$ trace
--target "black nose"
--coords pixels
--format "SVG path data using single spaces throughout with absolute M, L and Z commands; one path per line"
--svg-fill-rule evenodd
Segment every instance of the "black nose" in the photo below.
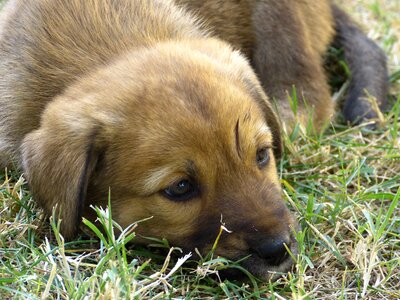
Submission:
M 260 257 L 266 259 L 269 265 L 277 266 L 281 264 L 289 255 L 286 249 L 290 247 L 290 240 L 288 239 L 277 237 L 279 238 L 260 240 L 259 244 L 253 249 Z

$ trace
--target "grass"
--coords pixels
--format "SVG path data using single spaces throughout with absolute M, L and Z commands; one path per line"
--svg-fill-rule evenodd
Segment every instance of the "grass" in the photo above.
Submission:
M 382 46 L 389 55 L 394 108 L 384 115 L 386 125 L 376 130 L 368 130 L 366 124 L 351 128 L 335 122 L 321 137 L 309 136 L 298 130 L 285 137 L 286 148 L 285 155 L 279 165 L 284 196 L 303 228 L 298 234 L 299 251 L 293 271 L 275 282 L 261 282 L 245 272 L 250 280 L 244 283 L 219 279 L 218 272 L 229 266 L 241 268 L 234 263 L 211 255 L 199 261 L 192 261 L 191 257 L 177 248 L 171 248 L 167 241 L 154 239 L 149 249 L 126 244 L 135 239 L 135 224 L 120 236 L 113 234 L 118 225 L 112 222 L 111 211 L 96 209 L 103 231 L 99 231 L 87 220 L 83 226 L 88 234 L 66 244 L 58 234 L 58 224 L 45 222 L 41 210 L 35 206 L 21 173 L 11 170 L 0 172 L 0 299 L 87 299 L 210 298 L 233 299 L 400 299 L 400 139 L 399 129 L 400 97 L 400 4 L 396 1 L 343 1 L 347 9 L 361 22 L 368 25 L 366 32 Z

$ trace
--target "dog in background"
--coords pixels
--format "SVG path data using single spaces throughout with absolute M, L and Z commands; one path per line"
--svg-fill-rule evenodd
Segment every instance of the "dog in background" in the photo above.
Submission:
M 17 163 L 25 174 L 35 199 L 49 215 L 55 206 L 62 221 L 61 232 L 68 240 L 76 235 L 82 216 L 93 218 L 89 205 L 106 206 L 109 187 L 112 192 L 113 218 L 124 227 L 144 218 L 154 217 L 138 226 L 138 242 L 146 242 L 140 236 L 165 237 L 173 244 L 188 250 L 197 248 L 203 253 L 209 251 L 218 233 L 221 219 L 232 232 L 222 234 L 216 253 L 234 260 L 251 255 L 242 264 L 255 275 L 267 279 L 271 271 L 286 272 L 293 263 L 285 248 L 296 254 L 297 248 L 294 233 L 298 227 L 280 195 L 281 188 L 275 164 L 282 154 L 281 124 L 291 127 L 297 119 L 306 124 L 310 119 L 316 130 L 321 130 L 334 111 L 323 66 L 323 58 L 328 46 L 334 42 L 343 47 L 353 74 L 351 87 L 344 111 L 349 121 L 374 118 L 376 114 L 363 96 L 366 90 L 384 105 L 387 87 L 385 58 L 381 51 L 365 36 L 339 8 L 327 1 L 259 0 L 238 1 L 228 0 L 179 0 L 175 2 L 166 0 L 10 0 L 3 9 L 0 25 L 0 146 L 2 157 Z M 296 86 L 300 99 L 296 115 L 291 111 L 287 95 Z

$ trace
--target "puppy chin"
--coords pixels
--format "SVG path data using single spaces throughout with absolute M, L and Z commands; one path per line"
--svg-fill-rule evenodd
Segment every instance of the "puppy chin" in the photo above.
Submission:
M 239 258 L 232 260 L 234 261 L 238 261 L 242 258 L 244 260 L 240 262 L 240 266 L 242 267 L 254 276 L 263 281 L 275 281 L 292 269 L 295 261 L 292 259 L 298 255 L 298 245 L 293 235 L 291 237 L 291 245 L 289 249 L 290 253 L 287 254 L 284 260 L 279 263 L 279 265 L 273 265 L 269 263 L 267 259 L 262 258 L 255 253 L 249 253 L 243 255 Z M 219 274 L 222 279 L 239 280 L 245 280 L 247 276 L 244 272 L 239 269 L 235 268 L 231 268 L 224 270 L 220 271 Z

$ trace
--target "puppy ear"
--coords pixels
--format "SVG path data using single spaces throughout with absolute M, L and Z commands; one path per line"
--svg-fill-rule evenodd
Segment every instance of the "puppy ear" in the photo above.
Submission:
M 265 100 L 264 107 L 264 113 L 267 123 L 271 130 L 273 138 L 273 147 L 274 155 L 276 160 L 280 160 L 282 156 L 283 151 L 283 147 L 281 127 L 279 120 L 277 115 L 272 107 L 271 103 L 267 100 Z
M 257 103 L 262 110 L 264 114 L 266 122 L 269 127 L 270 128 L 273 140 L 273 150 L 274 156 L 277 161 L 281 159 L 283 151 L 283 144 L 282 139 L 281 124 L 279 120 L 278 115 L 274 109 L 267 95 L 266 95 L 257 78 L 255 78 L 252 72 L 247 72 L 242 78 L 249 92 L 252 97 Z
M 65 128 L 61 128 L 46 126 L 42 127 L 28 134 L 24 139 L 21 146 L 23 169 L 34 198 L 43 208 L 46 214 L 51 215 L 54 207 L 56 207 L 56 216 L 62 220 L 60 230 L 62 235 L 67 239 L 73 238 L 77 233 L 81 220 L 89 179 L 95 168 L 97 160 L 96 143 L 96 132 L 94 131 L 79 135 L 70 132 Z
M 277 114 L 273 108 L 270 101 L 264 93 L 258 91 L 255 98 L 260 106 L 264 113 L 265 119 L 271 131 L 273 139 L 273 149 L 274 155 L 276 160 L 279 160 L 282 156 L 283 150 L 281 126 Z

